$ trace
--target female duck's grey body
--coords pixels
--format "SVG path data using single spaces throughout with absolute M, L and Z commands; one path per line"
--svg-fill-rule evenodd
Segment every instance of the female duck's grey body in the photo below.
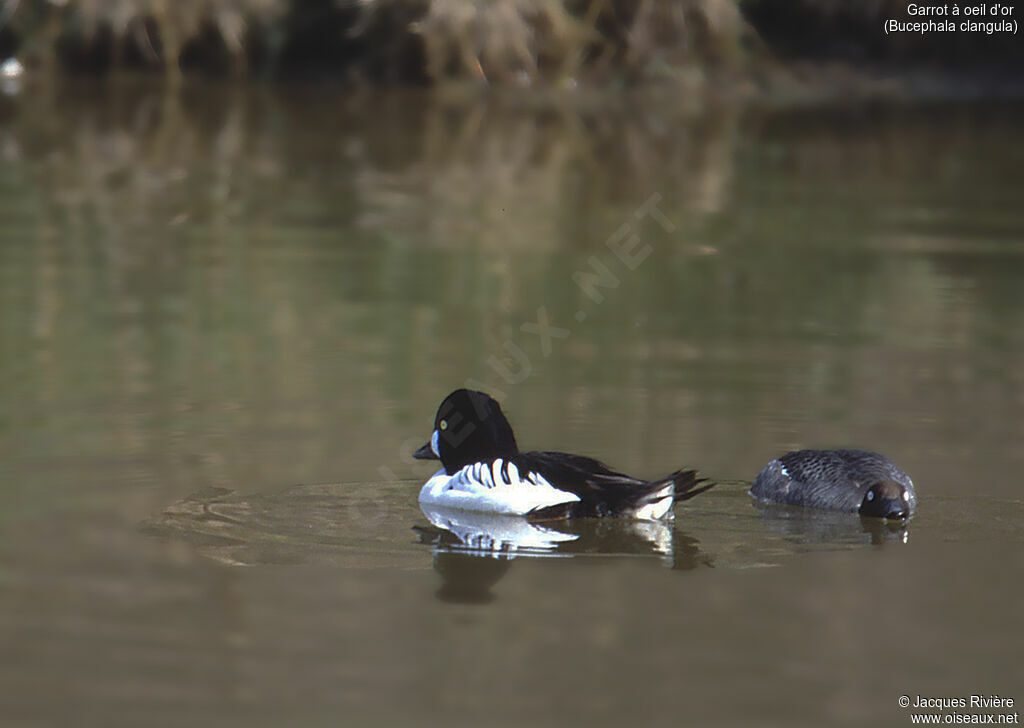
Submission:
M 913 513 L 917 502 L 914 486 L 909 476 L 897 467 L 887 458 L 877 453 L 858 450 L 802 450 L 788 453 L 768 464 L 757 476 L 750 491 L 751 495 L 763 500 L 799 506 L 860 513 L 865 516 L 888 518 L 907 518 Z

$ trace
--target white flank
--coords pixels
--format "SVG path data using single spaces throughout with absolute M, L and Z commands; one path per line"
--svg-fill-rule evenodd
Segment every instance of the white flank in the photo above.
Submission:
M 661 520 L 666 518 L 670 518 L 675 514 L 672 512 L 674 489 L 674 483 L 669 482 L 665 487 L 649 496 L 653 501 L 646 504 L 637 509 L 634 515 L 635 518 L 645 520 Z
M 463 510 L 510 515 L 525 515 L 538 508 L 579 501 L 579 495 L 557 489 L 539 474 L 531 472 L 522 475 L 514 464 L 499 459 L 489 463 L 479 463 L 468 465 L 450 477 L 443 468 L 433 475 L 423 486 L 419 495 L 419 503 Z

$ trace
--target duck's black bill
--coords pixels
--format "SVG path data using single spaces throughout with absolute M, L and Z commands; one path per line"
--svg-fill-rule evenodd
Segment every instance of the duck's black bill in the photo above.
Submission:
M 412 454 L 415 459 L 428 460 L 439 460 L 438 456 L 432 451 L 431 442 L 428 442 Z

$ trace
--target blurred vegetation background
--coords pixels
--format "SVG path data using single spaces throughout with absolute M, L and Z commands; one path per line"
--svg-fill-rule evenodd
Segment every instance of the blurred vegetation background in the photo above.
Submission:
M 729 77 L 762 82 L 779 63 L 791 70 L 807 62 L 830 75 L 829 63 L 882 75 L 887 69 L 938 70 L 977 77 L 979 70 L 1006 83 L 1019 83 L 1023 45 L 1010 33 L 910 33 L 886 35 L 882 28 L 886 18 L 910 19 L 901 0 L 133 0 L 1 0 L 0 5 L 0 57 L 16 56 L 28 71 L 104 73 L 120 69 L 146 70 L 173 79 L 185 74 L 258 77 L 324 77 L 354 82 L 424 84 L 454 79 L 513 85 L 633 84 L 642 81 L 681 81 L 685 86 Z
M 387 722 L 424 725 L 424 715 L 495 725 L 578 723 L 580 701 L 565 701 L 563 656 L 575 657 L 595 726 L 647 707 L 650 723 L 706 705 L 706 723 L 752 723 L 772 714 L 786 725 L 886 724 L 896 705 L 876 700 L 906 675 L 921 675 L 926 694 L 955 694 L 967 679 L 1003 695 L 1020 662 L 1011 615 L 1023 592 L 990 552 L 1021 556 L 1020 477 L 1024 464 L 1024 210 L 1020 203 L 1024 102 L 962 97 L 1021 84 L 1019 38 L 969 33 L 885 36 L 881 21 L 906 5 L 877 0 L 305 0 L 0 0 L 0 642 L 0 696 L 6 725 L 271 725 Z M 429 551 L 413 537 L 422 464 L 407 455 L 422 443 L 440 394 L 472 378 L 507 401 L 525 443 L 603 456 L 626 471 L 651 474 L 687 463 L 734 486 L 711 491 L 702 517 L 679 519 L 688 540 L 717 559 L 700 584 L 622 562 L 516 566 L 492 611 L 463 612 L 435 602 Z M 844 444 L 882 449 L 913 474 L 929 504 L 907 548 L 807 555 L 784 569 L 733 569 L 809 549 L 806 527 L 757 516 L 738 483 L 787 448 Z M 642 269 L 629 271 L 606 244 L 628 222 L 652 253 Z M 599 307 L 573 281 L 600 260 L 620 279 Z M 547 356 L 524 328 L 543 306 L 554 326 L 573 329 Z M 534 373 L 514 390 L 490 362 L 512 366 L 506 342 L 529 352 Z M 889 651 L 844 627 L 879 604 Z M 639 204 L 656 196 L 674 231 L 636 217 Z M 310 563 L 303 569 L 220 569 L 206 555 L 227 563 Z M 651 630 L 613 629 L 633 613 L 651 614 Z M 896 104 L 854 92 L 895 88 Z M 922 89 L 954 98 L 902 101 Z

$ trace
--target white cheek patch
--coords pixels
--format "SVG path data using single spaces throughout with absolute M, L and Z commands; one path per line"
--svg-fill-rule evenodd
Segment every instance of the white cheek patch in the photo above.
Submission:
M 435 429 L 431 437 L 430 445 L 434 455 L 440 458 L 439 447 L 439 432 Z

